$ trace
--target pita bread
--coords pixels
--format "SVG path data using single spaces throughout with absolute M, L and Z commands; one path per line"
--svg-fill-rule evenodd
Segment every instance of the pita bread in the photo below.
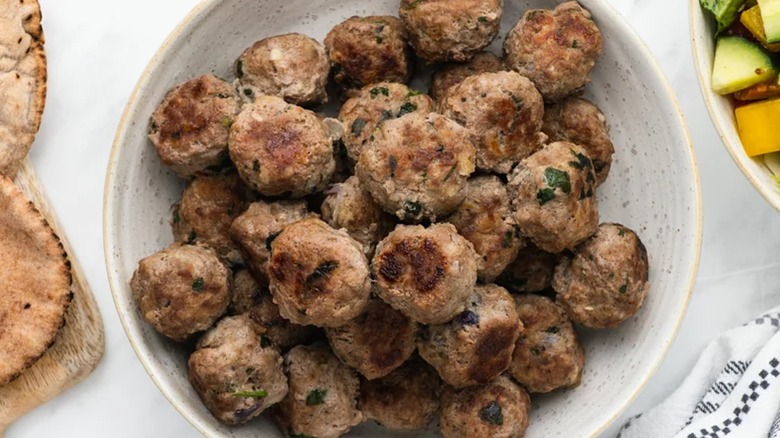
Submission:
M 0 386 L 9 382 L 40 358 L 53 342 L 57 334 L 64 324 L 65 313 L 72 298 L 70 265 L 65 252 L 58 238 L 45 219 L 34 206 L 8 178 L 0 176 L 0 256 Z
M 41 13 L 37 0 L 0 0 L 0 174 L 13 178 L 31 146 L 39 128 L 44 107 L 46 94 L 46 59 L 43 45 L 44 37 L 41 25 Z

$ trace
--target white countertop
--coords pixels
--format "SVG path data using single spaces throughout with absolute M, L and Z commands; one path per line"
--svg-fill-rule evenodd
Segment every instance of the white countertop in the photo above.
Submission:
M 52 436 L 111 437 L 194 437 L 199 435 L 171 406 L 153 384 L 135 357 L 115 312 L 104 267 L 102 239 L 102 205 L 105 170 L 117 122 L 138 77 L 166 36 L 198 0 L 143 0 L 121 1 L 87 0 L 42 0 L 49 64 L 49 94 L 42 128 L 32 154 L 39 176 L 82 263 L 102 311 L 106 332 L 106 354 L 100 366 L 85 382 L 29 414 L 9 429 L 8 438 Z M 780 303 L 780 216 L 756 192 L 738 170 L 723 147 L 708 116 L 696 81 L 689 40 L 687 2 L 682 0 L 609 0 L 620 10 L 652 50 L 677 93 L 688 121 L 700 165 L 704 207 L 704 242 L 698 280 L 690 306 L 679 335 L 661 368 L 629 409 L 604 436 L 613 437 L 627 415 L 638 413 L 656 404 L 677 387 L 707 342 L 719 332 L 743 322 Z

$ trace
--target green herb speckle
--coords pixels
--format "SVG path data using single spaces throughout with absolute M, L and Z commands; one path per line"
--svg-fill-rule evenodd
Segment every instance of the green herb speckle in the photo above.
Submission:
M 203 278 L 202 277 L 198 277 L 193 281 L 192 285 L 192 289 L 197 292 L 202 292 L 205 286 L 205 282 Z
M 400 108 L 397 117 L 401 117 L 406 114 L 411 113 L 417 110 L 417 106 L 414 104 L 410 102 L 405 102 Z
M 544 331 L 548 333 L 555 334 L 559 333 L 560 330 L 559 327 L 555 326 L 550 326 Z
M 231 395 L 235 397 L 243 397 L 262 398 L 267 396 L 268 395 L 267 391 L 263 390 L 257 390 L 255 391 L 240 391 L 232 393 Z
M 419 202 L 415 201 L 405 201 L 404 208 L 405 212 L 414 217 L 418 217 L 422 211 L 422 206 Z
M 309 392 L 306 398 L 306 405 L 313 406 L 323 404 L 327 395 L 327 390 L 318 388 L 313 390 Z
M 385 87 L 375 87 L 371 89 L 369 93 L 370 93 L 371 98 L 375 98 L 379 95 L 381 94 L 385 96 L 389 96 L 389 90 Z
M 567 172 L 551 167 L 545 168 L 544 176 L 548 186 L 554 189 L 556 188 L 567 194 L 571 192 L 571 184 L 569 176 Z
M 544 205 L 551 200 L 555 199 L 555 194 L 554 189 L 548 188 L 538 190 L 537 195 L 537 199 L 540 205 Z

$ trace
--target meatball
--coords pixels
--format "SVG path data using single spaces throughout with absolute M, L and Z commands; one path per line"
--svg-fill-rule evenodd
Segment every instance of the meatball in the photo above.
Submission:
M 411 360 L 385 377 L 373 380 L 361 380 L 359 403 L 359 408 L 368 419 L 373 419 L 388 429 L 402 431 L 412 431 L 425 428 L 435 417 L 439 409 L 442 386 L 441 380 L 434 370 L 421 360 Z
M 550 288 L 552 284 L 553 273 L 557 262 L 557 256 L 539 249 L 539 248 L 531 244 L 520 250 L 517 257 L 498 278 L 498 283 L 512 293 L 524 293 L 541 292 Z
M 559 4 L 554 10 L 528 10 L 508 34 L 504 42 L 505 63 L 507 67 L 516 71 L 532 80 L 547 102 L 557 101 L 577 92 L 590 82 L 590 73 L 603 49 L 602 37 L 589 12 L 574 1 Z
M 277 415 L 280 425 L 290 435 L 330 438 L 340 437 L 363 420 L 363 415 L 357 408 L 357 399 L 359 391 L 359 379 L 354 371 L 342 363 L 324 346 L 296 346 L 285 355 L 285 368 L 289 378 L 289 394 L 278 406 Z
M 376 204 L 370 194 L 361 186 L 356 176 L 351 176 L 345 182 L 335 185 L 327 192 L 327 196 L 321 207 L 322 218 L 335 229 L 345 229 L 350 236 L 361 244 L 367 257 L 372 257 L 376 245 L 393 227 L 393 219 Z
M 497 56 L 489 52 L 478 52 L 468 63 L 453 63 L 445 64 L 434 73 L 429 91 L 430 96 L 437 100 L 442 99 L 451 88 L 460 83 L 466 78 L 477 74 L 491 72 L 498 72 L 504 70 L 503 61 Z
M 235 74 L 237 78 L 237 86 L 248 99 L 264 95 L 276 96 L 296 105 L 307 106 L 314 106 L 327 102 L 326 86 L 330 69 L 330 64 L 325 49 L 320 43 L 309 37 L 298 33 L 292 33 L 266 38 L 257 42 L 243 52 L 235 63 Z
M 230 272 L 220 261 L 216 252 L 210 248 L 198 245 L 173 244 L 166 249 L 141 260 L 131 280 L 131 288 L 142 317 L 160 333 L 176 341 L 183 341 L 193 334 L 207 329 L 225 312 L 230 301 Z
M 558 253 L 566 249 L 572 249 L 594 233 L 598 225 L 598 209 L 593 187 L 595 179 L 591 160 L 580 146 L 566 142 L 556 142 L 545 146 L 542 150 L 523 160 L 514 170 L 510 176 L 508 186 L 513 199 L 514 218 L 525 236 L 541 249 L 553 253 Z
M 240 99 L 234 88 L 228 83 L 212 75 L 206 75 L 180 84 L 170 91 L 152 115 L 148 135 L 162 161 L 181 177 L 186 178 L 201 174 L 211 173 L 211 169 L 220 167 L 229 158 L 227 149 L 229 129 L 240 109 Z
M 355 369 L 368 379 L 374 379 L 385 376 L 400 366 L 411 356 L 415 349 L 415 341 L 418 328 L 417 324 L 379 299 L 374 299 L 369 304 L 366 312 L 355 319 L 340 327 L 326 329 L 326 334 L 332 350 L 344 363 Z
M 433 102 L 428 96 L 420 93 L 402 84 L 384 82 L 365 87 L 344 103 L 339 112 L 339 119 L 345 128 L 345 132 L 342 139 L 348 155 L 353 162 L 357 162 L 364 146 L 372 136 L 378 126 L 387 120 L 397 118 L 412 112 L 427 114 L 434 110 Z
M 492 284 L 476 286 L 464 311 L 446 325 L 434 325 L 424 328 L 418 344 L 420 356 L 437 370 L 443 381 L 454 387 L 461 387 L 486 383 L 501 374 L 509 365 L 515 345 L 522 328 L 513 299 L 505 289 Z
M 269 343 L 277 346 L 280 350 L 285 351 L 296 345 L 308 343 L 314 339 L 317 333 L 316 327 L 310 326 L 304 326 L 293 323 L 280 316 L 278 306 L 273 303 L 271 294 L 257 283 L 248 270 L 238 270 L 233 277 L 233 297 L 229 309 L 230 313 L 235 315 L 246 314 L 252 322 L 256 332 L 261 336 L 261 342 L 265 345 Z
M 306 201 L 283 201 L 271 202 L 257 201 L 249 206 L 246 211 L 234 220 L 230 228 L 230 236 L 241 250 L 247 266 L 261 285 L 267 286 L 269 282 L 268 277 L 268 264 L 270 257 L 270 250 L 271 244 L 278 234 L 288 225 L 315 215 L 307 210 Z
M 410 79 L 413 68 L 413 59 L 411 51 L 406 42 L 402 23 L 398 18 L 390 16 L 371 16 L 363 17 L 353 16 L 333 28 L 327 35 L 324 42 L 332 67 L 333 79 L 351 96 L 364 86 L 381 82 L 391 82 L 406 83 Z
M 558 293 L 558 302 L 562 305 L 573 320 L 587 327 L 599 329 L 614 327 L 636 314 L 644 301 L 649 289 L 649 272 L 647 252 L 645 247 L 637 235 L 631 230 L 619 224 L 601 224 L 595 234 L 577 249 L 573 257 L 564 257 L 556 268 L 552 286 Z
M 457 233 L 456 229 L 450 224 L 435 224 L 426 229 L 421 226 L 399 226 L 378 244 L 372 267 L 377 287 L 377 294 L 390 305 L 414 321 L 426 324 L 442 324 L 449 321 L 464 309 L 476 283 L 478 258 L 471 243 Z
M 288 381 L 282 369 L 282 358 L 277 350 L 270 346 L 263 346 L 247 317 L 243 316 L 226 317 L 212 328 L 199 340 L 197 347 L 188 360 L 189 380 L 203 402 L 215 418 L 226 424 L 237 424 L 244 423 L 259 415 L 267 408 L 282 400 L 288 392 Z
M 528 393 L 504 375 L 485 385 L 456 390 L 450 388 L 446 391 L 442 400 L 442 407 L 440 417 L 440 426 L 442 434 L 445 438 L 465 438 L 480 437 L 503 438 L 520 438 L 524 436 L 528 426 L 531 403 Z
M 490 44 L 498 33 L 503 12 L 501 0 L 401 0 L 399 14 L 407 33 L 410 43 L 419 57 L 432 62 L 444 62 L 448 61 L 463 62 L 470 60 L 475 54 Z
M 329 182 L 335 170 L 334 149 L 328 126 L 312 112 L 271 96 L 260 96 L 252 104 L 246 105 L 232 126 L 229 139 L 229 154 L 245 183 L 265 196 L 278 196 L 285 195 L 296 198 L 323 190 Z
M 428 114 L 413 113 L 382 123 L 364 146 L 356 167 L 356 174 L 377 203 L 386 211 L 405 221 L 418 221 L 424 218 L 434 219 L 452 212 L 465 198 L 464 190 L 469 175 L 474 172 L 476 151 L 469 130 L 443 116 L 432 113 Z
M 544 107 L 542 98 L 531 81 L 515 72 L 498 72 L 494 73 L 483 73 L 466 78 L 459 84 L 450 89 L 446 97 L 439 101 L 440 112 L 474 132 L 477 149 L 476 164 L 479 169 L 500 173 L 508 173 L 516 163 L 540 149 L 546 137 L 541 131 L 543 121 Z
M 524 241 L 519 234 L 512 218 L 509 195 L 506 187 L 497 176 L 479 176 L 470 180 L 466 188 L 466 198 L 463 202 L 448 219 L 456 228 L 460 234 L 472 243 L 477 253 L 481 257 L 478 272 L 478 278 L 485 282 L 491 282 L 517 257 L 518 251 L 524 246 Z
M 592 160 L 596 177 L 596 185 L 603 183 L 607 178 L 611 165 L 614 148 L 610 138 L 605 116 L 596 105 L 587 100 L 580 98 L 569 98 L 559 103 L 545 108 L 543 131 L 551 141 L 569 141 L 583 147 Z
M 230 264 L 239 264 L 242 260 L 238 249 L 230 237 L 229 231 L 232 221 L 246 208 L 247 198 L 247 190 L 236 173 L 231 173 L 211 176 L 203 176 L 197 177 L 190 181 L 183 192 L 180 202 L 174 209 L 173 220 L 173 233 L 176 241 L 190 243 L 197 242 L 205 244 L 216 250 L 221 259 Z
M 563 387 L 570 387 L 579 385 L 585 360 L 584 351 L 570 320 L 563 309 L 548 298 L 536 295 L 524 295 L 516 297 L 517 310 L 524 329 L 517 341 L 509 369 L 510 374 L 531 393 L 545 393 Z
M 324 327 L 338 327 L 361 314 L 366 309 L 371 291 L 368 263 L 360 245 L 345 232 L 335 230 L 319 219 L 304 219 L 285 228 L 271 244 L 270 273 L 270 289 L 281 315 L 294 323 Z

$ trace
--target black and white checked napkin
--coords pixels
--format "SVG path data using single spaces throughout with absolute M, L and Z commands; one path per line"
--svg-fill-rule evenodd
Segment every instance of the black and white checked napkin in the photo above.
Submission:
M 780 307 L 740 327 L 721 334 L 706 347 L 690 374 L 673 394 L 658 406 L 629 420 L 623 427 L 618 437 L 623 438 L 780 438 Z

